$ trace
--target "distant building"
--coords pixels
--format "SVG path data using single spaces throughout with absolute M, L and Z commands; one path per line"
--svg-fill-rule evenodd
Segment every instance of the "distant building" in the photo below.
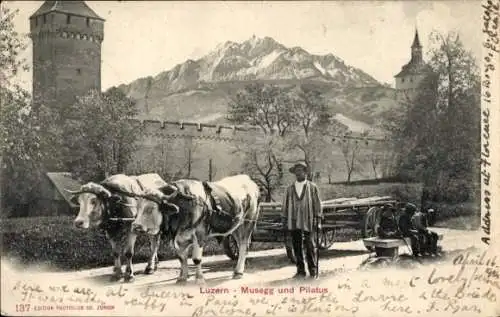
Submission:
M 75 97 L 86 94 L 90 89 L 101 90 L 101 44 L 103 40 L 104 19 L 100 17 L 83 1 L 45 1 L 41 6 L 30 18 L 30 34 L 33 44 L 33 96 L 35 104 L 42 103 L 49 106 L 65 107 L 74 103 Z
M 423 59 L 422 48 L 419 37 L 418 30 L 416 30 L 412 46 L 411 47 L 411 58 L 409 62 L 403 66 L 401 71 L 395 76 L 396 91 L 399 99 L 400 98 L 405 96 L 410 98 L 414 96 L 421 82 L 425 77 L 428 72 L 428 68 Z
M 16 216 L 29 216 L 33 217 L 40 216 L 76 216 L 79 206 L 71 199 L 72 195 L 66 190 L 74 191 L 80 189 L 81 183 L 72 177 L 70 173 L 60 172 L 56 172 L 54 173 L 46 173 L 42 179 L 37 196 L 33 197 L 34 201 L 29 208 L 23 210 L 25 214 L 16 214 Z

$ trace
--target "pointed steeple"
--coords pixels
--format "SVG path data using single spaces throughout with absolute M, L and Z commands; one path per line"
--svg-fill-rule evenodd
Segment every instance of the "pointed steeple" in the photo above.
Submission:
M 411 47 L 411 59 L 410 63 L 415 64 L 419 64 L 423 63 L 422 52 L 422 45 L 421 45 L 417 29 L 415 29 L 415 34 L 412 46 Z
M 415 34 L 412 46 L 410 47 L 414 48 L 418 47 L 421 48 L 422 46 L 420 42 L 419 35 L 418 36 L 418 31 L 416 28 L 415 33 Z
M 423 48 L 420 41 L 417 27 L 415 27 L 415 33 L 413 42 L 411 46 L 411 58 L 409 62 L 402 67 L 402 70 L 394 77 L 402 78 L 407 76 L 412 73 L 419 73 L 423 66 L 425 66 L 425 62 L 423 60 Z

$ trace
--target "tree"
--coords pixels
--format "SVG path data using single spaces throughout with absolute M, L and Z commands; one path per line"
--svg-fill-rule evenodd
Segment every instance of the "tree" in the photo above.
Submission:
M 313 88 L 307 86 L 301 85 L 296 90 L 291 92 L 291 107 L 290 112 L 293 118 L 293 125 L 288 137 L 289 150 L 298 149 L 303 153 L 303 158 L 310 167 L 309 177 L 311 180 L 315 170 L 316 163 L 323 157 L 328 148 L 329 140 L 325 137 L 328 135 L 327 131 L 330 126 L 330 120 L 331 116 L 327 105 L 321 93 Z
M 438 77 L 439 83 L 437 93 L 437 115 L 440 122 L 438 134 L 437 158 L 432 163 L 433 169 L 439 173 L 428 175 L 427 185 L 434 187 L 434 192 L 443 192 L 442 199 L 451 200 L 459 200 L 464 199 L 471 194 L 477 179 L 476 174 L 479 159 L 478 155 L 480 147 L 480 76 L 476 61 L 470 52 L 465 49 L 457 33 L 450 33 L 445 36 L 433 32 L 432 37 L 434 45 L 431 51 L 432 56 L 429 62 Z M 439 178 L 449 179 L 439 186 Z
M 18 14 L 19 10 L 12 11 L 5 6 L 1 6 L 0 29 L 0 52 L 2 52 L 0 55 L 0 83 L 4 89 L 12 88 L 14 84 L 13 80 L 20 71 L 26 71 L 29 69 L 25 59 L 21 58 L 21 53 L 25 50 L 27 46 L 25 41 L 25 37 L 16 32 L 13 24 L 14 17 Z
M 228 120 L 236 124 L 249 124 L 259 126 L 266 134 L 270 134 L 276 130 L 279 136 L 283 136 L 293 124 L 293 117 L 289 108 L 290 100 L 284 90 L 274 85 L 267 85 L 259 83 L 246 85 L 242 91 L 238 92 L 234 100 L 229 103 Z
M 350 183 L 352 176 L 353 172 L 358 171 L 360 167 L 358 159 L 358 155 L 361 149 L 359 141 L 357 140 L 347 138 L 343 138 L 343 140 L 339 140 L 338 144 L 340 145 L 341 152 L 342 152 L 345 164 L 347 176 L 346 174 L 346 181 Z
M 243 170 L 254 180 L 265 195 L 264 200 L 268 202 L 273 200 L 273 193 L 281 184 L 283 176 L 282 165 L 283 159 L 282 155 L 283 151 L 283 141 L 279 136 L 272 135 L 259 138 L 255 138 L 254 142 L 237 146 L 237 151 L 244 154 L 243 159 Z
M 185 177 L 187 161 L 184 150 L 186 149 L 185 143 L 183 138 L 163 140 L 151 148 L 141 148 L 141 150 L 134 153 L 134 157 L 131 166 L 126 170 L 130 173 L 135 175 L 147 173 L 158 173 L 165 181 L 170 181 Z
M 229 105 L 228 120 L 236 124 L 249 124 L 259 126 L 264 134 L 263 138 L 256 137 L 250 142 L 236 146 L 235 151 L 243 155 L 242 169 L 253 178 L 265 194 L 265 201 L 271 201 L 273 192 L 281 183 L 283 174 L 281 169 L 282 161 L 282 156 L 284 149 L 283 136 L 287 134 L 294 123 L 294 119 L 290 109 L 290 98 L 283 88 L 273 85 L 268 85 L 256 83 L 247 86 L 237 94 L 235 99 Z
M 232 123 L 257 125 L 261 128 L 267 139 L 277 137 L 275 140 L 280 139 L 280 149 L 269 149 L 270 144 L 275 145 L 275 141 L 263 144 L 263 151 L 252 148 L 246 149 L 245 153 L 249 156 L 246 160 L 246 169 L 260 172 L 261 176 L 265 178 L 269 175 L 279 175 L 278 164 L 269 164 L 269 158 L 277 159 L 283 156 L 284 151 L 297 150 L 301 151 L 305 160 L 311 168 L 309 178 L 313 173 L 315 164 L 325 150 L 325 129 L 329 127 L 330 115 L 327 105 L 321 93 L 312 87 L 302 85 L 286 89 L 273 85 L 267 85 L 258 83 L 246 86 L 229 105 L 229 113 L 228 118 Z M 266 167 L 257 166 L 255 157 L 262 154 L 262 160 L 268 162 Z M 275 181 L 267 182 L 267 186 L 278 183 Z M 273 169 L 268 171 L 267 167 Z
M 91 91 L 86 95 L 78 98 L 77 102 L 71 107 L 72 119 L 66 119 L 64 129 L 66 154 L 65 152 L 66 165 L 68 169 L 83 180 L 100 180 L 112 174 L 123 173 L 136 146 L 136 140 L 140 133 L 128 120 L 137 114 L 135 103 L 128 99 L 124 93 L 115 87 L 103 93 L 96 91 Z
M 383 162 L 386 157 L 386 153 L 379 146 L 373 145 L 370 147 L 369 157 L 374 179 L 378 179 L 380 177 L 379 172 L 383 163 Z
M 308 137 L 313 128 L 324 128 L 328 126 L 330 122 L 331 115 L 329 112 L 328 106 L 325 101 L 321 92 L 305 85 L 301 85 L 291 99 L 291 112 L 294 126 L 302 131 L 305 137 Z
M 53 157 L 46 140 L 40 122 L 48 122 L 32 112 L 30 96 L 25 90 L 15 87 L 9 90 L 2 87 L 0 91 L 0 152 L 2 156 L 1 176 L 2 184 L 1 184 L 4 201 L 4 207 L 9 210 L 14 209 L 13 212 L 18 215 L 27 207 L 35 196 L 41 173 L 44 169 L 43 162 Z
M 29 70 L 25 60 L 20 57 L 26 46 L 25 42 L 26 38 L 15 31 L 13 21 L 18 11 L 12 11 L 3 5 L 0 20 L 0 149 L 0 193 L 2 200 L 0 207 L 4 216 L 10 214 L 21 215 L 36 195 L 40 178 L 47 167 L 58 168 L 57 147 L 55 141 L 57 137 L 53 128 L 53 118 L 44 106 L 36 112 L 33 111 L 30 93 L 16 84 L 15 78 L 20 72 Z
M 399 148 L 399 174 L 409 174 L 423 181 L 425 186 L 431 190 L 437 198 L 451 200 L 466 199 L 476 180 L 475 176 L 480 130 L 479 112 L 480 108 L 479 72 L 474 57 L 464 47 L 456 32 L 445 35 L 434 32 L 431 36 L 431 47 L 428 65 L 429 73 L 420 85 L 418 94 L 408 105 L 394 122 L 393 137 L 395 141 L 395 148 Z
M 181 161 L 186 163 L 182 166 L 180 170 L 182 171 L 182 170 L 186 171 L 184 175 L 185 178 L 191 178 L 192 176 L 192 167 L 196 162 L 195 158 L 198 148 L 197 149 L 197 144 L 193 138 L 194 137 L 190 137 L 186 139 L 186 143 L 187 143 L 184 147 L 184 159 Z

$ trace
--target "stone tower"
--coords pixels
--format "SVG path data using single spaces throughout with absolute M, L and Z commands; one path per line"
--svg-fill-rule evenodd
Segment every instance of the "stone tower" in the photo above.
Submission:
M 45 1 L 42 5 L 30 18 L 30 35 L 33 45 L 33 98 L 36 106 L 42 103 L 48 106 L 62 109 L 74 103 L 76 96 L 83 95 L 92 89 L 101 90 L 101 44 L 103 40 L 104 19 L 100 17 L 83 1 Z
M 428 71 L 427 67 L 423 60 L 422 51 L 422 46 L 419 37 L 418 30 L 416 30 L 412 46 L 411 47 L 411 58 L 409 62 L 403 66 L 401 71 L 395 76 L 396 85 L 396 89 L 399 96 L 403 95 L 410 96 L 414 96 L 417 88 L 418 88 L 420 83 L 424 78 Z

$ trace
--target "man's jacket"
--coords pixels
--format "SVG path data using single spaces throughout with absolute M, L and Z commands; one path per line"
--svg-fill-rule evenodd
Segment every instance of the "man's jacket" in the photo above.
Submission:
M 288 230 L 302 230 L 312 232 L 316 230 L 315 226 L 317 221 L 322 217 L 322 213 L 321 202 L 318 188 L 312 181 L 306 181 L 301 194 L 300 197 L 297 195 L 294 184 L 290 185 L 286 190 L 283 201 L 282 208 L 282 215 L 285 220 L 285 224 Z

